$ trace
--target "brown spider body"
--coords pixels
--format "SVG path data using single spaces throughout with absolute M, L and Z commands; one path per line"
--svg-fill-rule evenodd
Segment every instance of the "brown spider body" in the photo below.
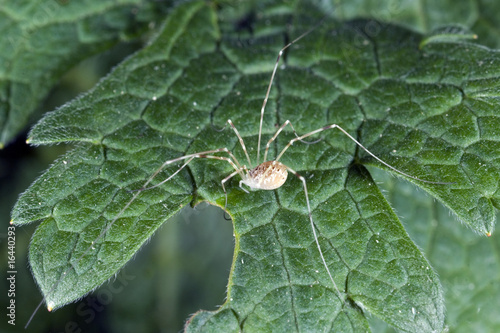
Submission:
M 267 161 L 262 163 L 253 169 L 248 171 L 245 178 L 241 182 L 246 185 L 252 189 L 273 190 L 278 188 L 282 186 L 287 179 L 288 172 L 286 166 L 281 163 L 277 161 Z

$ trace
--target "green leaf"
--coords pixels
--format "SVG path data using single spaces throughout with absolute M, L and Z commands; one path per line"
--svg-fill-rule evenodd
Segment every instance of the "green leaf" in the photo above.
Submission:
M 30 1 L 29 5 L 21 1 L 1 1 L 0 10 L 0 30 L 2 37 L 0 41 L 0 148 L 13 139 L 20 131 L 24 129 L 36 110 L 63 73 L 83 59 L 109 48 L 117 42 L 134 36 L 161 15 L 163 5 L 136 0 L 119 1 L 101 1 Z
M 436 205 L 433 199 L 404 182 L 394 180 L 380 172 L 375 172 L 374 177 L 387 192 L 388 199 L 394 208 L 402 217 L 402 221 L 406 221 L 405 227 L 411 237 L 425 253 L 431 263 L 435 267 L 443 286 L 447 309 L 446 322 L 449 331 L 460 332 L 498 331 L 500 327 L 498 313 L 500 296 L 499 281 L 500 266 L 497 259 L 500 234 L 495 233 L 487 239 L 471 232 L 466 227 L 457 225 L 455 220 L 442 205 Z M 383 332 L 379 323 L 376 332 Z
M 78 141 L 77 148 L 62 157 L 22 195 L 13 211 L 13 221 L 19 225 L 43 219 L 34 236 L 29 256 L 35 277 L 50 307 L 56 308 L 83 296 L 108 279 L 134 255 L 159 226 L 186 204 L 205 201 L 224 208 L 225 198 L 220 181 L 234 171 L 227 161 L 197 158 L 169 181 L 153 189 L 138 192 L 163 162 L 180 156 L 225 147 L 232 151 L 241 163 L 246 158 L 230 126 L 220 131 L 230 117 L 240 132 L 255 163 L 259 112 L 277 52 L 290 40 L 311 28 L 325 14 L 308 7 L 268 3 L 247 28 L 237 30 L 232 7 L 223 7 L 219 12 L 202 2 L 189 2 L 176 7 L 151 44 L 125 61 L 88 94 L 45 116 L 30 132 L 30 142 L 38 144 Z M 294 143 L 280 161 L 305 176 L 315 225 L 326 262 L 346 300 L 339 299 L 322 263 L 309 222 L 303 183 L 293 177 L 278 190 L 243 193 L 236 178 L 226 183 L 228 198 L 227 210 L 234 222 L 235 255 L 228 286 L 227 302 L 216 312 L 200 312 L 189 320 L 188 331 L 208 330 L 283 331 L 287 330 L 368 331 L 367 315 L 371 313 L 402 331 L 442 331 L 444 320 L 444 298 L 439 280 L 420 250 L 411 240 L 363 164 L 374 165 L 402 177 L 367 154 L 340 131 L 331 128 L 312 138 L 322 138 L 314 144 Z M 483 235 L 492 232 L 499 193 L 498 96 L 499 54 L 461 39 L 438 39 L 421 44 L 426 37 L 399 27 L 368 21 L 337 22 L 326 18 L 322 25 L 287 51 L 273 87 L 264 118 L 263 139 L 266 143 L 276 131 L 275 125 L 290 120 L 300 135 L 335 122 L 358 139 L 366 148 L 397 169 L 421 179 L 454 184 L 431 184 L 407 178 L 443 203 L 466 224 Z M 286 130 L 271 145 L 270 156 L 274 158 L 294 135 Z M 179 169 L 181 161 L 163 169 L 150 184 L 158 184 Z M 374 25 L 378 27 L 376 35 L 366 31 Z M 251 17 L 249 9 L 237 17 Z
M 500 22 L 496 15 L 500 10 L 500 3 L 496 1 L 487 1 L 467 0 L 458 2 L 445 0 L 426 2 L 422 2 L 410 0 L 388 1 L 358 0 L 336 1 L 332 4 L 323 1 L 322 5 L 335 17 L 342 20 L 348 20 L 362 17 L 374 19 L 385 23 L 401 25 L 422 33 L 430 33 L 438 29 L 461 26 L 473 30 L 481 44 L 496 48 L 500 47 Z M 367 26 L 367 31 L 369 35 L 378 33 L 378 24 Z
M 482 4 L 478 6 L 478 1 L 469 0 L 456 2 L 446 0 L 429 2 L 424 3 L 410 0 L 403 0 L 395 2 L 389 1 L 357 0 L 340 2 L 337 6 L 332 6 L 335 11 L 337 17 L 344 19 L 350 19 L 362 17 L 369 17 L 383 22 L 392 23 L 396 23 L 408 27 L 420 32 L 428 32 L 444 25 L 457 24 L 462 24 L 469 27 L 477 21 L 480 16 L 484 14 L 482 9 L 489 4 Z

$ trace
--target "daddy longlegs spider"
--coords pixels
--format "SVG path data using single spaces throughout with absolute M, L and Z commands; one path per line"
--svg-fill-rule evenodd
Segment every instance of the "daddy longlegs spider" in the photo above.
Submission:
M 244 192 L 249 193 L 242 185 L 246 185 L 250 190 L 274 190 L 280 188 L 286 181 L 289 172 L 295 175 L 302 183 L 305 196 L 308 215 L 314 239 L 324 267 L 341 302 L 344 303 L 344 298 L 336 284 L 325 260 L 316 232 L 316 227 L 313 220 L 307 187 L 306 179 L 290 167 L 279 161 L 283 155 L 297 140 L 308 144 L 315 143 L 321 139 L 311 142 L 303 141 L 308 137 L 330 129 L 338 129 L 357 145 L 379 162 L 399 174 L 424 183 L 445 185 L 454 184 L 453 182 L 441 182 L 424 180 L 408 174 L 393 167 L 372 153 L 343 128 L 336 124 L 331 124 L 317 129 L 302 135 L 298 135 L 291 122 L 287 120 L 281 125 L 266 145 L 263 161 L 260 164 L 260 152 L 263 122 L 264 112 L 279 63 L 284 51 L 317 28 L 322 21 L 284 46 L 279 52 L 274 66 L 261 109 L 258 137 L 256 163 L 254 167 L 242 137 L 231 120 L 227 121 L 237 137 L 248 162 L 248 167 L 240 163 L 229 149 L 225 147 L 186 155 L 164 162 L 147 180 L 141 188 L 129 192 L 135 192 L 133 196 L 107 226 L 76 261 L 77 263 L 94 248 L 94 244 L 106 234 L 114 224 L 135 200 L 142 191 L 149 190 L 162 185 L 172 179 L 192 161 L 197 158 L 204 158 L 225 161 L 231 165 L 234 171 L 220 181 L 225 197 L 225 209 L 227 205 L 227 192 L 224 184 L 236 175 L 240 176 L 239 186 Z M 290 126 L 296 138 L 291 139 L 274 160 L 268 162 L 267 158 L 270 146 L 286 126 Z M 181 167 L 161 182 L 152 186 L 147 187 L 159 173 L 167 166 L 184 160 Z M 69 271 L 65 270 L 48 294 L 53 292 Z M 32 314 L 25 327 L 27 327 L 46 298 L 45 296 Z M 224 153 L 228 156 L 218 156 L 217 153 Z M 48 304 L 48 311 L 52 310 L 53 306 Z

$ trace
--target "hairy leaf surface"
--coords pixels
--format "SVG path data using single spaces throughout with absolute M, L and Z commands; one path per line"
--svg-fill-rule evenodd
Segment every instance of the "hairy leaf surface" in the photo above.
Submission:
M 408 235 L 364 165 L 373 165 L 408 180 L 437 199 L 467 225 L 484 236 L 492 232 L 499 200 L 498 83 L 500 72 L 499 53 L 458 38 L 432 38 L 398 27 L 365 20 L 338 22 L 328 17 L 318 28 L 287 51 L 273 87 L 264 118 L 263 139 L 266 143 L 285 120 L 290 120 L 300 135 L 330 124 L 338 124 L 380 158 L 403 172 L 424 180 L 451 183 L 431 184 L 402 176 L 378 162 L 337 129 L 326 130 L 313 137 L 321 140 L 312 144 L 294 143 L 280 160 L 305 177 L 319 241 L 332 274 L 346 300 L 339 299 L 321 261 L 308 219 L 303 183 L 292 175 L 284 186 L 275 191 L 242 192 L 237 177 L 226 183 L 228 198 L 227 210 L 234 222 L 235 255 L 228 286 L 227 302 L 216 312 L 200 312 L 191 318 L 186 330 L 309 331 L 369 330 L 366 314 L 371 313 L 403 331 L 441 331 L 444 323 L 444 297 L 437 275 Z M 30 259 L 35 276 L 50 307 L 59 307 L 81 297 L 107 280 L 134 255 L 159 226 L 187 204 L 203 201 L 224 207 L 225 198 L 220 181 L 234 170 L 227 161 L 197 158 L 168 182 L 148 191 L 137 192 L 164 161 L 192 153 L 227 147 L 243 165 L 247 162 L 237 138 L 226 123 L 230 117 L 244 139 L 254 165 L 256 161 L 259 112 L 278 50 L 289 41 L 315 25 L 326 14 L 306 5 L 267 4 L 248 26 L 239 27 L 230 8 L 218 11 L 203 2 L 190 2 L 177 6 L 151 44 L 125 61 L 88 94 L 45 116 L 30 132 L 30 143 L 78 142 L 77 147 L 60 159 L 21 196 L 13 212 L 13 221 L 19 225 L 42 219 L 31 244 Z M 270 155 L 273 159 L 294 135 L 286 130 L 271 144 Z M 182 166 L 182 161 L 162 170 L 150 184 L 158 184 Z M 378 28 L 374 35 L 369 28 L 375 24 Z

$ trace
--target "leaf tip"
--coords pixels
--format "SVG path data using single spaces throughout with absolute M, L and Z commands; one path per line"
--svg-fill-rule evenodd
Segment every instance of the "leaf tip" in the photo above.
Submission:
M 29 138 L 26 140 L 26 144 L 30 144 L 31 142 L 31 138 Z
M 11 219 L 9 223 L 11 224 L 9 225 L 14 225 L 14 221 L 12 220 Z
M 50 313 L 54 308 L 54 304 L 53 303 L 49 303 L 47 306 L 47 309 Z
M 486 235 L 487 237 L 491 237 L 492 233 L 491 235 L 491 232 L 487 232 Z

